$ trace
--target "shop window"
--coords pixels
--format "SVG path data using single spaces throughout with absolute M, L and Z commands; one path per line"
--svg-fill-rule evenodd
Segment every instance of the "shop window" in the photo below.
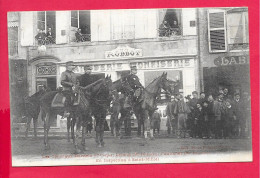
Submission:
M 216 52 L 224 52 L 227 50 L 226 39 L 226 28 L 225 15 L 225 11 L 219 10 L 209 10 L 208 13 L 208 26 L 209 48 L 209 52 L 213 53 Z
M 159 37 L 165 37 L 178 36 L 182 35 L 182 31 L 181 26 L 182 22 L 181 21 L 181 9 L 161 9 L 163 10 L 159 10 L 159 27 L 158 34 L 159 32 Z
M 112 21 L 111 26 L 112 24 L 112 40 L 127 39 L 134 39 L 135 37 L 135 15 L 133 10 L 113 10 L 111 13 L 111 17 Z
M 71 11 L 71 27 L 74 27 L 75 35 L 75 41 L 78 42 L 90 41 L 91 39 L 90 33 L 91 35 L 90 26 L 90 11 Z
M 55 44 L 56 42 L 55 38 L 56 34 L 56 15 L 55 11 L 40 11 L 38 12 L 37 13 L 37 29 L 38 31 L 36 36 L 35 37 L 36 40 L 39 45 L 42 45 Z
M 228 42 L 229 50 L 239 50 L 248 49 L 249 45 L 248 46 L 249 41 L 248 28 L 248 13 L 247 9 L 243 8 L 236 8 L 238 9 L 233 9 L 228 11 L 227 14 L 227 26 Z

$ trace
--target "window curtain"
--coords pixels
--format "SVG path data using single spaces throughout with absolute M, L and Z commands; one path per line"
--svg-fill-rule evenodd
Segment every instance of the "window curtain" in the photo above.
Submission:
M 159 25 L 161 25 L 165 17 L 167 10 L 168 9 L 160 9 L 159 12 Z

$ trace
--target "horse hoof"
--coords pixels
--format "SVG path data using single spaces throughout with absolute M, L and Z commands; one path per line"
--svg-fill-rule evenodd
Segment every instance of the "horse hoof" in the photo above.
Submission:
M 102 141 L 101 146 L 104 147 L 105 143 L 103 142 Z
M 99 148 L 103 147 L 102 146 L 100 143 L 96 146 Z

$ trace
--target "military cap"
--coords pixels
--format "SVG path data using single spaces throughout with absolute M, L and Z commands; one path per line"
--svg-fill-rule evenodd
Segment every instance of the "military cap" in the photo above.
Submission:
M 131 70 L 136 70 L 138 68 L 134 65 L 133 65 L 131 66 L 130 67 Z
M 66 64 L 66 66 L 74 65 L 74 62 L 72 61 L 67 61 Z
M 92 66 L 90 65 L 85 65 L 84 68 L 84 70 L 92 70 Z

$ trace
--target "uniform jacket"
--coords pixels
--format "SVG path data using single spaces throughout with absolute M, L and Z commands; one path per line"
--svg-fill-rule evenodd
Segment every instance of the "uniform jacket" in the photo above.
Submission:
M 85 87 L 88 85 L 89 85 L 94 82 L 93 80 L 93 76 L 90 74 L 86 74 L 86 73 L 82 75 L 79 77 L 80 86 Z
M 61 85 L 63 86 L 63 90 L 67 91 L 71 91 L 72 90 L 72 86 L 75 85 L 76 85 L 77 81 L 77 76 L 74 72 L 66 70 L 67 71 L 62 72 L 61 77 Z

